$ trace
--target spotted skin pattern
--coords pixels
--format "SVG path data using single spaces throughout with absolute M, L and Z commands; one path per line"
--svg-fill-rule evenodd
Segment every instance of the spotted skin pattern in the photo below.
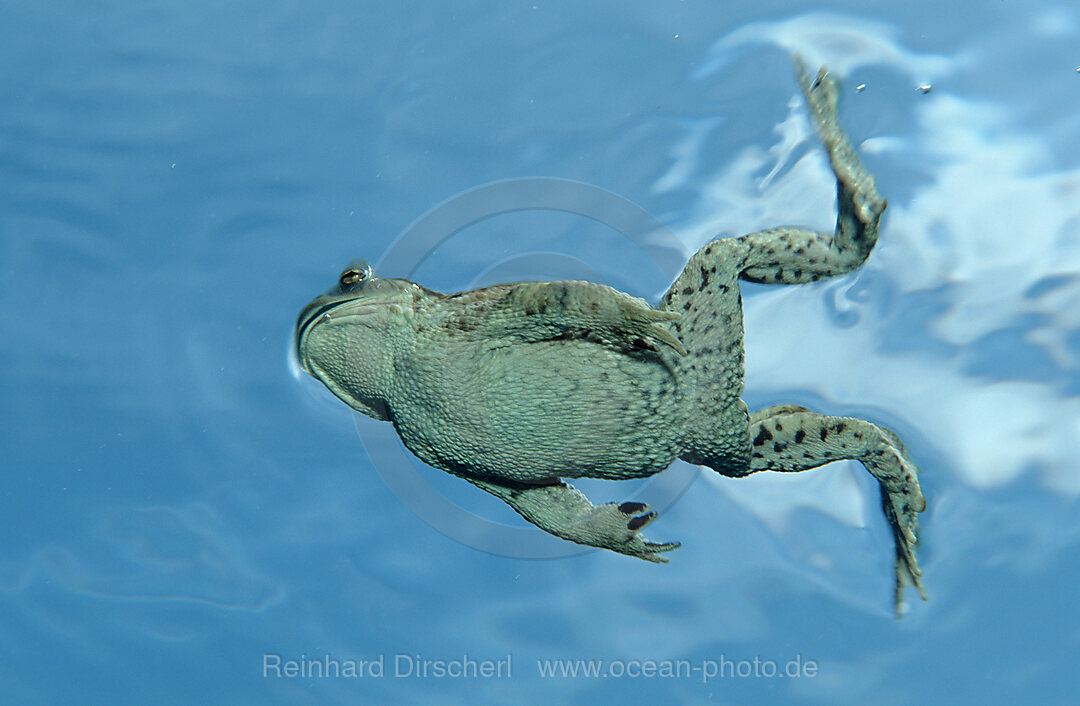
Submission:
M 645 503 L 629 502 L 595 505 L 563 479 L 583 477 L 621 479 L 651 476 L 680 458 L 734 478 L 761 471 L 800 472 L 842 459 L 858 460 L 880 484 L 883 511 L 892 529 L 896 550 L 896 609 L 899 616 L 902 586 L 913 583 L 925 600 L 916 556 L 917 514 L 926 508 L 914 465 L 896 434 L 869 421 L 818 414 L 790 404 L 750 413 L 742 400 L 744 368 L 742 304 L 738 280 L 770 284 L 800 284 L 851 272 L 865 261 L 875 245 L 885 204 L 837 120 L 837 82 L 823 69 L 814 77 L 797 58 L 796 69 L 815 129 L 826 149 L 837 180 L 838 210 L 836 230 L 828 234 L 789 226 L 712 241 L 695 253 L 657 306 L 601 285 L 584 282 L 524 282 L 444 295 L 402 279 L 380 279 L 362 262 L 344 270 L 337 288 L 311 302 L 300 314 L 295 335 L 301 366 L 355 410 L 392 423 L 406 447 L 426 463 L 460 477 L 506 502 L 529 522 L 558 537 L 659 563 L 680 544 L 649 542 L 640 532 L 658 516 Z
M 752 445 L 749 473 L 765 470 L 792 472 L 807 470 L 838 460 L 858 460 L 880 483 L 883 509 L 893 531 L 896 550 L 896 587 L 895 604 L 898 610 L 902 604 L 902 587 L 907 580 L 913 583 L 925 601 L 926 596 L 921 583 L 921 574 L 914 554 L 918 527 L 916 513 L 926 510 L 926 501 L 920 490 L 917 477 L 918 469 L 911 461 L 897 435 L 892 431 L 861 419 L 816 414 L 802 407 L 784 405 L 763 410 L 751 418 L 750 430 Z

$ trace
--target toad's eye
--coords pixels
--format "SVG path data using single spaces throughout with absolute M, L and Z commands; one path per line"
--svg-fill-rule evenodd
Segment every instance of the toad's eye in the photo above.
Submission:
M 370 279 L 374 276 L 373 270 L 370 264 L 365 261 L 359 261 L 352 264 L 345 270 L 342 273 L 339 280 L 339 285 L 342 290 L 350 289 L 359 284 Z

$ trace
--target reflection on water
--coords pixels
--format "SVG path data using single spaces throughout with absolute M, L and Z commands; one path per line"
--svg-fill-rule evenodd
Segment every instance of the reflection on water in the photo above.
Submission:
M 1049 161 L 1049 145 L 1019 130 L 1010 120 L 1010 106 L 963 98 L 942 87 L 929 96 L 905 95 L 899 106 L 919 128 L 906 137 L 876 136 L 875 164 L 896 157 L 934 167 L 906 201 L 891 202 L 882 239 L 869 264 L 850 282 L 825 282 L 816 291 L 770 288 L 747 299 L 747 389 L 750 396 L 781 403 L 784 391 L 811 390 L 849 411 L 865 406 L 899 416 L 923 438 L 930 454 L 967 482 L 978 487 L 998 486 L 1033 468 L 1049 487 L 1074 496 L 1080 492 L 1080 475 L 1069 460 L 1078 457 L 1080 406 L 1075 387 L 1080 350 L 1075 336 L 1080 317 L 1080 169 L 1032 172 Z M 828 167 L 819 151 L 803 155 L 772 184 L 768 184 L 796 148 L 790 136 L 808 137 L 808 128 L 791 129 L 791 117 L 778 125 L 779 141 L 768 152 L 752 146 L 717 172 L 687 170 L 682 177 L 688 183 L 706 183 L 685 227 L 691 250 L 715 232 L 744 232 L 761 213 L 788 222 L 792 208 L 813 208 L 812 222 L 826 228 L 829 179 Z M 714 43 L 713 56 L 703 71 L 714 71 L 750 40 L 796 48 L 813 36 L 830 40 L 814 43 L 824 62 L 848 75 L 868 62 L 936 80 L 964 69 L 964 60 L 916 53 L 899 47 L 889 26 L 866 22 L 845 23 L 850 31 L 835 32 L 836 16 L 810 15 L 786 22 L 752 24 Z M 823 342 L 821 332 L 836 328 L 828 302 L 833 293 L 858 315 L 859 326 L 833 330 Z M 916 320 L 905 303 L 926 290 L 934 294 L 933 308 Z M 863 280 L 870 280 L 871 298 L 855 302 L 847 294 Z M 882 342 L 906 336 L 902 357 Z M 850 89 L 843 98 L 849 103 L 859 99 Z M 752 200 L 753 212 L 739 206 Z M 757 182 L 762 191 L 746 190 Z

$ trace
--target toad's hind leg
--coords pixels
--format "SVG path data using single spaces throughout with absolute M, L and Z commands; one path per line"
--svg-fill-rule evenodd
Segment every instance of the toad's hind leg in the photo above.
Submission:
M 837 118 L 838 85 L 824 68 L 813 77 L 796 57 L 796 68 L 814 126 L 828 153 L 837 182 L 838 212 L 835 232 L 824 233 L 798 228 L 780 228 L 712 241 L 697 252 L 662 299 L 660 308 L 680 314 L 681 320 L 667 324 L 689 353 L 676 361 L 686 388 L 694 390 L 696 414 L 689 420 L 682 458 L 692 463 L 702 463 L 723 472 L 745 470 L 750 449 L 746 436 L 747 410 L 741 400 L 743 371 L 743 322 L 738 280 L 779 284 L 806 283 L 849 272 L 865 261 L 877 241 L 880 218 L 887 204 L 878 194 L 872 177 L 864 168 Z
M 917 514 L 927 508 L 917 477 L 918 470 L 895 433 L 864 420 L 815 414 L 799 407 L 785 405 L 755 413 L 751 419 L 751 462 L 747 474 L 764 470 L 791 472 L 807 470 L 833 461 L 849 459 L 859 461 L 879 481 L 884 512 L 893 532 L 896 550 L 896 609 L 899 616 L 902 586 L 909 580 L 926 600 L 915 554 L 918 527 Z
M 811 282 L 852 271 L 865 261 L 877 241 L 880 218 L 887 204 L 877 192 L 873 177 L 867 172 L 839 122 L 837 111 L 838 85 L 824 67 L 814 78 L 808 73 L 804 64 L 796 57 L 797 76 L 806 98 L 812 123 L 828 154 L 831 166 L 837 179 L 838 211 L 835 233 L 825 233 L 790 227 L 778 228 L 750 234 L 738 239 L 745 252 L 740 279 L 772 284 L 794 284 Z

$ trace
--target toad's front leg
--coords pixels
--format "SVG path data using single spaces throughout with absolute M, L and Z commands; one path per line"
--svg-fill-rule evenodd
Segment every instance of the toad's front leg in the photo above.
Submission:
M 607 549 L 658 563 L 665 563 L 669 560 L 660 554 L 680 547 L 679 542 L 659 543 L 648 542 L 639 532 L 656 518 L 658 513 L 650 511 L 648 505 L 638 502 L 609 503 L 594 506 L 585 495 L 565 482 L 553 478 L 549 484 L 527 484 L 507 480 L 483 479 L 462 475 L 468 481 L 503 500 L 528 521 L 549 533 L 576 543 Z

